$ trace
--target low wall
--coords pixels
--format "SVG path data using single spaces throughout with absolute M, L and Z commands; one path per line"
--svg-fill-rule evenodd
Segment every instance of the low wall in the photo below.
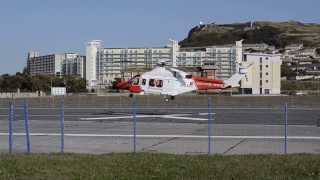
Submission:
M 3 93 L 0 93 L 0 98 L 31 98 L 35 97 L 44 96 L 43 93 L 34 92 L 30 93 L 12 93 L 7 92 Z

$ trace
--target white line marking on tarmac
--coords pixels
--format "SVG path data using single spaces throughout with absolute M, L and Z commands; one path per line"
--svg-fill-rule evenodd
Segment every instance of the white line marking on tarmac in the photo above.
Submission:
M 202 135 L 177 135 L 171 134 L 173 135 L 138 135 L 135 137 L 142 138 L 198 138 L 202 139 L 204 138 L 208 138 L 208 136 Z M 282 136 L 211 136 L 212 138 L 221 139 L 284 139 L 284 137 Z M 66 137 L 129 137 L 127 138 L 133 137 L 133 135 L 117 134 L 65 134 Z M 320 140 L 320 136 L 288 136 L 288 139 L 297 140 Z M 59 136 L 62 134 L 56 133 L 30 133 L 31 136 Z M 15 133 L 12 135 L 17 136 L 25 136 L 25 133 Z M 10 134 L 6 133 L 0 133 L 0 136 L 7 136 Z
M 136 118 L 154 118 L 171 119 L 187 120 L 194 121 L 207 121 L 209 120 L 203 118 L 185 117 L 182 116 L 188 116 L 192 114 L 172 114 L 170 115 L 136 115 Z M 125 119 L 131 119 L 134 117 L 131 115 L 129 116 L 118 116 L 106 117 L 88 118 L 80 118 L 80 120 L 108 120 Z
M 41 115 L 37 114 L 39 115 L 29 115 L 29 117 L 59 117 L 62 116 L 58 114 L 56 115 L 43 115 L 39 114 Z M 86 115 L 81 114 L 77 115 L 63 115 L 66 117 L 72 117 L 87 116 L 101 116 L 99 115 Z M 9 115 L 0 115 L 0 117 L 6 117 Z M 17 117 L 22 116 L 24 115 L 15 115 Z
M 198 121 L 208 121 L 208 119 L 200 118 L 186 117 L 173 116 L 169 115 L 166 115 L 160 118 L 173 119 L 183 120 Z
M 279 106 L 280 107 L 217 107 L 211 109 L 215 110 L 283 110 L 283 108 Z M 143 110 L 143 109 L 148 110 L 146 109 L 152 110 L 156 109 L 161 110 L 181 110 L 179 109 L 186 110 L 206 110 L 209 108 L 205 107 L 136 107 L 136 109 Z M 133 108 L 129 107 L 66 107 L 63 109 L 68 110 L 98 110 L 100 109 L 107 110 L 105 109 L 114 110 L 118 109 L 123 110 L 130 110 Z M 320 110 L 320 108 L 302 107 L 290 107 L 287 109 L 292 110 L 304 110 L 309 111 L 316 110 Z M 30 110 L 58 110 L 61 108 L 59 107 L 31 107 Z M 8 110 L 8 108 L 1 107 L 0 109 Z M 22 108 L 15 108 L 18 109 L 24 109 Z
M 199 113 L 200 116 L 209 115 L 209 113 Z M 215 115 L 217 113 L 212 113 L 210 114 Z

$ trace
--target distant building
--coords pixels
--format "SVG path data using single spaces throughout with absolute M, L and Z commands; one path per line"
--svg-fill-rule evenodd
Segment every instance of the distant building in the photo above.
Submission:
M 89 64 L 92 63 L 90 66 L 87 66 L 87 72 L 89 78 L 87 78 L 89 87 L 100 86 L 110 86 L 112 82 L 117 78 L 128 79 L 132 77 L 137 74 L 144 72 L 151 69 L 155 66 L 160 62 L 166 62 L 172 65 L 172 52 L 171 48 L 163 47 L 156 48 L 101 48 L 97 49 L 96 54 L 88 53 L 87 51 L 88 59 L 93 60 L 94 58 L 89 56 L 92 55 L 96 57 L 95 62 L 88 62 Z M 89 48 L 90 52 L 92 50 Z
M 66 53 L 65 56 L 64 60 L 62 62 L 62 75 L 74 75 L 82 77 L 80 78 L 85 78 L 86 73 L 85 70 L 86 72 L 85 64 L 86 66 L 85 60 L 86 62 L 86 58 L 85 56 L 81 56 L 77 54 L 70 53 Z
M 27 64 L 27 69 L 29 73 L 31 76 L 40 75 L 54 75 L 58 76 L 69 75 L 76 75 L 81 77 L 84 78 L 85 74 L 85 56 L 81 56 L 73 53 L 55 54 L 44 55 L 40 56 L 40 54 L 36 52 L 30 52 L 28 53 Z
M 242 44 L 230 46 L 214 46 L 206 47 L 184 48 L 180 48 L 177 41 L 172 40 L 170 45 L 163 47 L 149 47 L 127 48 L 102 48 L 102 41 L 95 40 L 87 43 L 87 63 L 86 70 L 87 84 L 89 89 L 102 88 L 110 85 L 117 78 L 129 79 L 135 75 L 150 70 L 155 67 L 158 63 L 163 62 L 170 66 L 181 68 L 198 69 L 200 68 L 214 71 L 214 77 L 222 79 L 226 79 L 232 76 L 236 71 L 236 60 L 242 58 Z
M 98 40 L 94 40 L 92 41 L 87 43 L 86 50 L 86 77 L 85 75 L 88 84 L 87 85 L 88 89 L 92 88 L 90 87 L 95 87 L 97 84 L 97 65 L 98 51 L 100 51 L 102 47 L 102 41 Z
M 177 55 L 177 67 L 200 67 L 203 69 L 207 69 L 210 67 L 214 70 L 214 74 L 215 78 L 223 79 L 227 79 L 233 75 L 236 71 L 236 67 L 237 49 L 235 45 L 228 47 L 229 46 L 222 47 L 224 46 L 215 46 L 203 48 L 181 48 Z
M 285 50 L 288 51 L 295 51 L 300 50 L 304 48 L 304 45 L 302 44 L 291 44 L 286 46 L 285 45 Z
M 242 65 L 247 66 L 251 65 L 245 78 L 241 80 L 241 91 L 246 94 L 280 94 L 281 78 L 281 66 L 282 62 L 281 60 L 281 56 L 277 54 L 250 53 L 244 53 Z
M 314 58 L 317 57 L 316 48 L 305 48 L 303 49 L 302 49 L 298 51 L 297 52 L 299 56 L 305 56 Z
M 268 51 L 274 51 L 276 49 L 275 46 L 272 46 L 265 43 L 258 43 L 254 44 L 243 44 L 244 51 L 245 50 L 252 50 L 261 52 Z

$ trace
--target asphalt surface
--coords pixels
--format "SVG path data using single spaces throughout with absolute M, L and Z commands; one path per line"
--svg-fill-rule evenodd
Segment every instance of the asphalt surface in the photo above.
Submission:
M 134 109 L 138 120 L 141 122 L 161 122 L 190 123 L 207 123 L 209 111 L 207 107 L 137 107 L 133 108 L 129 107 L 97 107 L 65 107 L 64 112 L 66 121 L 99 121 L 132 122 Z M 213 107 L 211 110 L 213 119 L 215 124 L 253 124 L 276 125 L 280 125 L 284 124 L 285 116 L 284 108 L 254 107 Z M 320 121 L 320 108 L 314 107 L 307 108 L 305 107 L 298 107 L 288 108 L 288 124 L 293 125 L 305 125 L 316 126 Z M 51 107 L 38 107 L 36 108 L 30 107 L 29 114 L 30 120 L 49 121 L 55 121 L 60 119 L 61 110 L 60 107 L 55 108 Z M 0 117 L 3 121 L 8 119 L 8 108 L 0 108 Z M 22 108 L 17 108 L 16 111 L 15 116 L 17 120 L 22 120 L 24 117 L 24 113 Z
M 137 151 L 185 154 L 204 154 L 208 152 L 208 130 L 212 136 L 210 150 L 215 153 L 224 154 L 238 154 L 275 153 L 279 154 L 284 152 L 285 119 L 284 102 L 289 102 L 288 117 L 288 153 L 320 153 L 320 129 L 317 125 L 320 118 L 320 106 L 310 98 L 309 103 L 305 100 L 293 99 L 283 101 L 275 98 L 274 101 L 262 98 L 261 101 L 255 99 L 250 105 L 249 100 L 236 98 L 227 102 L 212 97 L 212 109 L 208 110 L 207 98 L 202 97 L 201 101 L 192 96 L 171 102 L 165 102 L 161 99 L 155 99 L 139 97 L 136 102 L 136 106 L 132 106 L 132 99 L 126 97 L 114 98 L 106 98 L 102 100 L 98 97 L 65 99 L 64 118 L 65 152 L 86 153 L 94 153 L 131 152 L 133 148 L 133 113 L 136 117 Z M 61 98 L 49 99 L 28 99 L 28 108 L 31 139 L 31 151 L 39 153 L 60 152 L 60 141 Z M 22 106 L 24 101 L 18 98 L 15 102 L 15 118 L 13 122 L 14 136 L 14 152 L 25 152 L 26 146 L 24 132 L 25 134 L 24 114 Z M 0 152 L 8 152 L 8 101 L 2 100 L 0 110 Z M 212 124 L 208 129 L 208 117 L 210 110 L 212 114 Z M 241 104 L 246 101 L 245 105 Z

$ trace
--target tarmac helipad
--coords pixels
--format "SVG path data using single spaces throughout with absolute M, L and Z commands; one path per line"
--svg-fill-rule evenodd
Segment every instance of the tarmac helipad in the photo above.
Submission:
M 142 106 L 142 103 L 133 109 L 129 102 L 121 104 L 117 102 L 108 101 L 106 105 L 101 101 L 88 103 L 84 100 L 67 102 L 64 111 L 65 152 L 86 153 L 92 153 L 97 154 L 119 152 L 133 152 L 133 129 L 134 116 L 136 121 L 136 150 L 141 152 L 156 152 L 182 154 L 207 154 L 209 142 L 208 131 L 209 129 L 211 133 L 210 149 L 212 153 L 225 154 L 251 154 L 262 153 L 266 154 L 275 153 L 279 154 L 284 152 L 284 136 L 285 132 L 284 125 L 284 111 L 283 106 L 276 104 L 271 106 L 262 104 L 258 106 L 238 106 L 239 102 L 229 105 L 216 103 L 212 110 L 212 125 L 208 128 L 208 107 L 196 101 L 192 104 L 170 104 L 163 106 Z M 53 104 L 48 104 L 44 101 L 33 100 L 29 105 L 31 151 L 37 153 L 59 152 L 61 139 L 60 134 L 60 121 L 61 111 L 58 100 Z M 287 147 L 288 153 L 320 153 L 320 129 L 317 125 L 320 114 L 318 106 L 303 106 L 295 103 L 295 107 L 289 105 L 288 122 L 288 140 Z M 23 118 L 23 110 L 17 106 L 13 127 L 14 131 L 13 148 L 14 152 L 26 152 L 25 128 Z M 8 152 L 8 108 L 3 105 L 0 109 L 0 152 Z

